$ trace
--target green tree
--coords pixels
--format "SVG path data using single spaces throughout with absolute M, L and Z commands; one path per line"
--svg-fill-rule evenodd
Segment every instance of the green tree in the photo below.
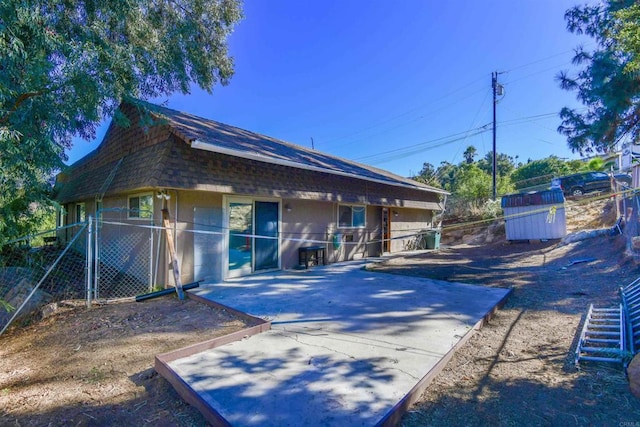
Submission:
M 625 66 L 625 71 L 631 73 L 640 71 L 640 4 L 636 3 L 631 5 L 630 7 L 624 8 L 613 13 L 615 19 L 614 24 L 614 28 L 612 32 L 612 36 L 619 45 L 621 50 L 629 56 Z
M 226 38 L 241 15 L 239 0 L 193 0 L 153 1 L 133 0 L 118 2 L 95 0 L 52 0 L 45 2 L 6 0 L 0 6 L 0 171 L 0 233 L 3 237 L 20 232 L 12 228 L 29 217 L 29 208 L 49 205 L 48 179 L 63 166 L 66 151 L 75 135 L 88 139 L 94 138 L 97 124 L 103 119 L 112 116 L 122 100 L 145 99 L 163 96 L 176 92 L 188 93 L 192 83 L 210 92 L 217 83 L 227 84 L 233 73 L 233 62 L 227 53 Z M 116 115 L 116 119 L 125 124 L 124 119 Z
M 423 167 L 417 176 L 413 177 L 413 179 L 419 182 L 429 185 L 439 187 L 441 186 L 439 181 L 437 177 L 437 171 L 431 163 L 426 162 L 423 163 Z
M 469 201 L 473 201 L 477 200 L 482 201 L 489 199 L 492 195 L 492 177 L 475 164 L 466 164 L 462 167 L 458 177 L 458 184 L 455 190 L 455 195 Z
M 496 163 L 497 175 L 501 177 L 506 177 L 510 175 L 515 168 L 515 164 L 513 158 L 503 153 L 497 153 Z M 493 171 L 493 152 L 490 151 L 481 159 L 477 162 L 479 167 L 488 174 L 492 177 Z
M 605 170 L 605 163 L 603 159 L 599 157 L 595 157 L 590 160 L 586 163 L 586 170 L 593 171 L 601 171 Z
M 470 145 L 472 146 L 467 147 L 463 154 L 463 158 L 464 157 L 467 164 L 470 164 L 474 162 L 474 159 L 477 154 L 477 150 L 474 146 Z
M 544 159 L 535 160 L 521 166 L 512 173 L 511 179 L 514 184 L 516 189 L 520 189 L 542 185 L 550 185 L 551 179 L 555 177 L 565 175 L 573 172 L 569 164 L 555 156 L 550 156 Z
M 457 187 L 457 182 L 460 166 L 452 164 L 446 161 L 442 161 L 436 171 L 436 175 L 441 187 L 446 190 L 451 192 Z
M 565 15 L 568 30 L 574 33 L 588 35 L 595 39 L 597 46 L 594 51 L 588 51 L 583 48 L 578 49 L 573 62 L 584 67 L 576 76 L 570 76 L 566 73 L 560 73 L 559 80 L 562 88 L 577 92 L 577 98 L 586 106 L 586 111 L 582 112 L 565 107 L 560 114 L 562 122 L 557 131 L 567 136 L 568 146 L 574 152 L 585 153 L 598 152 L 604 153 L 612 149 L 619 140 L 626 135 L 636 141 L 640 135 L 640 104 L 637 100 L 640 95 L 640 76 L 637 71 L 639 60 L 638 56 L 640 44 L 638 32 L 640 9 L 634 0 L 609 0 L 595 5 L 577 6 L 567 11 Z

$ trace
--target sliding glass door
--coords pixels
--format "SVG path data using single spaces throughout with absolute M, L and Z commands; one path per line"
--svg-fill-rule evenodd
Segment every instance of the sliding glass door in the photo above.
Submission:
M 236 277 L 262 270 L 275 269 L 279 267 L 279 240 L 278 236 L 280 208 L 279 202 L 265 201 L 259 201 L 242 198 L 228 198 L 226 203 L 227 211 L 226 218 L 228 226 L 228 245 L 227 254 L 228 264 L 227 277 Z
M 228 209 L 229 236 L 228 239 L 228 277 L 235 277 L 251 273 L 252 269 L 253 252 L 252 247 L 253 224 L 253 204 L 244 202 L 229 202 Z
M 279 251 L 278 230 L 279 208 L 279 203 L 275 202 L 271 202 L 255 201 L 255 232 L 256 236 L 265 236 L 255 238 L 255 261 L 254 270 L 258 270 L 273 269 L 278 268 L 278 255 Z

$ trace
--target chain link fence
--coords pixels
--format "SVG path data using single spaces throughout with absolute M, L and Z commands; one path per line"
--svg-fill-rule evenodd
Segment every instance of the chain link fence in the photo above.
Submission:
M 624 233 L 627 238 L 627 247 L 636 257 L 640 255 L 640 193 L 636 191 L 628 193 L 622 198 L 620 206 L 621 216 L 624 220 Z
M 140 218 L 142 212 L 123 209 L 106 209 L 98 212 L 94 227 L 95 231 L 94 268 L 93 292 L 92 299 L 113 299 L 130 297 L 152 291 L 154 287 L 155 277 L 155 270 L 152 263 L 154 248 L 159 240 L 157 235 L 159 231 L 154 227 L 151 219 Z
M 99 211 L 97 220 L 91 217 L 85 222 L 55 229 L 8 242 L 0 247 L 0 336 L 13 322 L 29 319 L 43 312 L 43 308 L 50 304 L 70 300 L 85 300 L 89 306 L 92 302 L 132 297 L 152 291 L 154 287 L 157 268 L 152 262 L 155 249 L 155 260 L 159 258 L 161 228 L 153 227 L 151 218 L 140 218 L 142 212 L 120 209 Z
M 75 224 L 70 226 L 44 232 L 8 242 L 0 247 L 0 335 L 4 332 L 11 323 L 17 320 L 28 320 L 32 314 L 48 304 L 74 299 L 84 299 L 86 295 L 86 282 L 87 260 L 86 256 L 87 232 L 86 224 Z

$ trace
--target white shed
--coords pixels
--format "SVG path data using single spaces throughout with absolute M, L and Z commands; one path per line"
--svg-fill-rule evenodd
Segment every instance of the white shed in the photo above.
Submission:
M 501 203 L 505 216 L 506 239 L 510 241 L 527 240 L 535 240 L 560 239 L 567 234 L 566 229 L 565 200 L 562 191 L 555 189 L 544 191 L 522 194 L 503 195 Z

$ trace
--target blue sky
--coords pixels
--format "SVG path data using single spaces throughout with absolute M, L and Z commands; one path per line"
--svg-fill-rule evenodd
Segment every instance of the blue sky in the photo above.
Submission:
M 516 157 L 522 162 L 554 155 L 565 158 L 578 158 L 567 149 L 566 139 L 555 131 L 560 123 L 558 113 L 563 106 L 580 107 L 573 94 L 560 89 L 555 77 L 562 70 L 572 70 L 573 49 L 582 44 L 589 47 L 593 42 L 567 32 L 564 14 L 567 9 L 582 2 L 562 0 L 498 0 L 404 1 L 394 2 L 344 0 L 340 1 L 252 0 L 244 5 L 245 19 L 239 23 L 229 40 L 230 53 L 235 59 L 236 73 L 227 87 L 217 86 L 211 95 L 194 88 L 191 94 L 154 100 L 173 108 L 309 147 L 313 138 L 315 149 L 369 164 L 406 176 L 417 173 L 425 161 L 437 166 L 442 160 L 458 164 L 466 147 L 473 144 L 481 157 L 492 148 L 491 122 L 492 117 L 491 73 L 496 70 L 506 93 L 497 106 L 497 151 Z M 68 155 L 70 164 L 97 147 L 106 127 L 102 125 L 96 141 L 77 140 Z

